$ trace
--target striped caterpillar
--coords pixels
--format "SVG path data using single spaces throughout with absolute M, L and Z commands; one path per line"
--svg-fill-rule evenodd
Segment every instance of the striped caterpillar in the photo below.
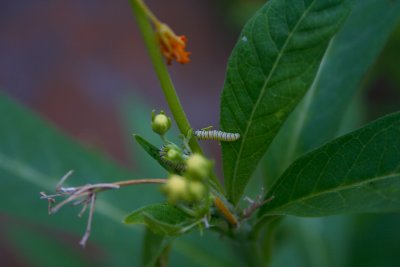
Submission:
M 227 142 L 232 142 L 237 140 L 241 137 L 239 133 L 231 133 L 215 130 L 197 130 L 194 132 L 194 136 L 198 138 L 196 139 L 203 140 L 215 140 Z

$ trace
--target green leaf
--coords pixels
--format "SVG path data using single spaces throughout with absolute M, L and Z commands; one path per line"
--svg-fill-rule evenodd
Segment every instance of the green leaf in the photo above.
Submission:
M 156 234 L 169 235 L 178 235 L 182 234 L 194 226 L 198 222 L 192 217 L 191 217 L 181 210 L 174 206 L 167 203 L 163 203 L 159 204 L 154 204 L 143 207 L 131 213 L 124 218 L 124 223 L 129 224 L 143 224 L 145 225 Z
M 316 79 L 312 87 L 284 124 L 268 150 L 266 157 L 267 186 L 272 185 L 275 179 L 300 155 L 317 147 L 339 135 L 340 128 L 346 118 L 346 111 L 360 88 L 361 83 L 367 71 L 376 59 L 394 28 L 398 24 L 400 17 L 400 1 L 357 0 L 348 18 L 339 32 L 333 39 L 325 55 Z
M 223 130 L 230 132 L 237 132 L 242 135 L 238 142 L 222 142 L 225 181 L 228 196 L 234 203 L 238 202 L 253 171 L 286 118 L 300 100 L 312 83 L 330 40 L 337 31 L 350 10 L 351 0 L 310 0 L 304 1 L 290 0 L 284 1 L 272 0 L 267 2 L 249 21 L 244 28 L 228 62 L 227 75 L 221 101 L 221 126 Z
M 400 210 L 400 113 L 394 113 L 378 120 L 361 129 L 337 139 L 324 146 L 301 157 L 292 164 L 278 180 L 266 197 L 276 197 L 272 201 L 261 208 L 260 215 L 292 215 L 310 217 L 316 217 L 344 213 L 367 212 L 383 212 Z
M 138 135 L 134 135 L 135 139 L 140 146 L 154 159 L 166 170 L 171 173 L 178 173 L 179 175 L 179 169 L 173 167 L 175 166 L 173 163 L 169 164 L 160 157 L 159 148 L 156 147 Z

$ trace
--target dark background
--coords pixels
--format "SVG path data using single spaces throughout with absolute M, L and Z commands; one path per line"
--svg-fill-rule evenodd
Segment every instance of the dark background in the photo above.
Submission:
M 150 109 L 168 109 L 136 26 L 128 1 L 95 0 L 83 1 L 28 1 L 0 1 L 0 88 L 34 110 L 64 131 L 82 142 L 101 149 L 123 164 L 128 165 L 127 152 L 121 139 L 120 104 L 128 94 L 143 99 L 148 103 Z M 189 118 L 195 129 L 211 125 L 217 126 L 219 119 L 219 98 L 223 84 L 226 62 L 242 25 L 245 20 L 262 1 L 213 1 L 179 0 L 157 1 L 146 1 L 157 16 L 171 26 L 177 34 L 184 34 L 189 38 L 188 49 L 192 53 L 190 65 L 182 65 L 175 63 L 169 68 L 177 90 Z M 366 78 L 367 120 L 371 119 L 399 108 L 400 90 L 400 74 L 396 58 L 393 54 L 399 54 L 400 34 L 396 33 L 393 37 L 375 67 Z
M 83 142 L 100 148 L 120 162 L 127 163 L 124 145 L 120 140 L 121 122 L 118 108 L 122 99 L 128 94 L 146 99 L 151 109 L 167 109 L 158 81 L 154 73 L 138 31 L 128 1 L 94 0 L 90 1 L 0 1 L 0 88 L 42 115 L 64 131 Z M 190 65 L 182 65 L 175 63 L 169 68 L 178 93 L 194 127 L 202 127 L 219 124 L 219 97 L 223 84 L 226 61 L 233 46 L 239 29 L 230 27 L 220 8 L 212 1 L 177 1 L 148 1 L 149 5 L 160 19 L 168 23 L 178 35 L 183 34 L 189 38 L 188 49 L 192 53 Z

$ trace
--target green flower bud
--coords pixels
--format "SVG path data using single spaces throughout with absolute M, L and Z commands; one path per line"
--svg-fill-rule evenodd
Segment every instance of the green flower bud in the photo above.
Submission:
M 186 171 L 189 176 L 196 179 L 201 179 L 201 180 L 205 179 L 210 176 L 209 175 L 211 170 L 212 165 L 211 162 L 201 155 L 199 154 L 194 154 L 190 156 L 189 157 L 186 162 L 186 167 L 187 165 Z
M 202 182 L 198 181 L 190 181 L 188 185 L 189 192 L 191 196 L 194 200 L 198 201 L 204 198 L 206 193 L 206 188 L 204 184 Z
M 185 156 L 182 150 L 176 145 L 172 143 L 168 143 L 168 144 L 163 146 L 162 151 L 163 157 L 168 160 L 177 163 L 182 163 L 184 162 L 184 158 Z
M 176 203 L 177 201 L 184 200 L 188 200 L 188 184 L 185 178 L 181 176 L 177 175 L 171 175 L 168 180 L 166 184 L 163 187 L 163 189 L 167 195 L 169 201 L 173 203 Z
M 158 134 L 160 135 L 164 135 L 169 129 L 171 126 L 171 119 L 165 115 L 166 114 L 162 111 L 161 110 L 160 114 L 155 115 L 153 110 L 152 117 L 152 123 L 151 123 L 153 131 Z
M 183 161 L 183 157 L 182 152 L 175 149 L 169 149 L 167 153 L 167 159 L 168 159 L 174 162 L 181 162 Z

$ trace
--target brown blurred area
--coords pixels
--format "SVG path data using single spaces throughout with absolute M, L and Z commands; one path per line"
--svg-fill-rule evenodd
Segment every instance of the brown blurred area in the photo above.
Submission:
M 83 144 L 105 152 L 122 164 L 129 165 L 126 143 L 122 139 L 122 125 L 120 107 L 123 99 L 129 94 L 145 100 L 149 105 L 149 109 L 168 109 L 131 11 L 128 0 L 113 1 L 109 0 L 63 1 L 17 1 L 5 0 L 0 2 L 0 89 L 38 113 L 64 132 L 77 139 Z M 219 118 L 219 98 L 223 85 L 226 63 L 243 21 L 258 6 L 264 2 L 259 0 L 221 0 L 217 1 L 181 0 L 148 0 L 146 2 L 160 19 L 170 25 L 178 35 L 185 34 L 188 38 L 188 49 L 191 53 L 191 63 L 184 65 L 175 62 L 169 69 L 186 112 L 194 128 L 200 128 L 212 125 L 217 126 Z M 389 77 L 382 76 L 382 72 L 374 71 L 368 82 L 369 92 L 366 99 L 370 118 L 375 118 L 398 108 L 398 90 L 393 90 L 391 82 L 396 73 Z M 219 146 L 209 145 L 209 149 L 215 159 L 219 157 Z M 384 69 L 388 60 L 380 60 L 377 69 Z
M 0 89 L 37 112 L 63 131 L 85 144 L 102 150 L 120 162 L 127 164 L 127 152 L 121 139 L 121 121 L 118 107 L 125 95 L 132 93 L 145 99 L 157 109 L 167 109 L 159 86 L 138 31 L 128 1 L 95 0 L 83 1 L 0 1 Z M 184 66 L 174 63 L 170 68 L 172 77 L 187 113 L 194 127 L 204 127 L 210 125 L 218 125 L 219 113 L 219 97 L 223 84 L 226 61 L 235 40 L 235 31 L 228 31 L 220 13 L 213 7 L 213 1 L 180 0 L 162 1 L 146 1 L 160 19 L 168 23 L 177 34 L 184 34 L 189 38 L 188 50 L 192 52 L 190 64 Z

